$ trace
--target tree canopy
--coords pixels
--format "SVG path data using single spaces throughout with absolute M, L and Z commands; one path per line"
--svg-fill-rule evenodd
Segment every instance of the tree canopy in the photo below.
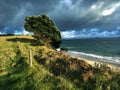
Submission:
M 54 48 L 59 48 L 59 47 L 61 43 L 61 35 L 59 30 L 56 26 L 55 24 L 47 15 L 43 14 L 39 16 L 27 16 L 25 19 L 24 27 L 26 30 L 34 33 L 34 35 L 33 35 L 37 42 L 44 44 L 48 46 L 52 46 Z

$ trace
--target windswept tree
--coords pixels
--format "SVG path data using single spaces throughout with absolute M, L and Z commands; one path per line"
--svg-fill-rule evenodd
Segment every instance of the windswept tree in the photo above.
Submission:
M 27 16 L 25 19 L 24 27 L 26 30 L 34 33 L 34 35 L 33 35 L 35 39 L 37 42 L 37 43 L 42 44 L 49 46 L 51 46 L 53 48 L 59 48 L 59 47 L 61 43 L 61 35 L 59 30 L 56 26 L 55 24 L 47 15 L 43 14 L 39 16 Z

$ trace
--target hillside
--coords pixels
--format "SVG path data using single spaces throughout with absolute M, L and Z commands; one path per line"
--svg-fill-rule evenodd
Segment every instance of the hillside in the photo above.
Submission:
M 79 90 L 119 90 L 120 88 L 120 73 L 112 71 L 110 68 L 103 64 L 96 64 L 94 68 L 91 65 L 84 61 L 77 58 L 74 58 L 61 52 L 57 52 L 57 51 L 52 49 L 45 46 L 37 46 L 34 42 L 34 41 L 33 37 L 29 36 L 1 36 L 0 39 L 0 90 L 29 90 Z M 32 61 L 32 65 L 31 67 L 29 61 L 30 57 L 30 49 L 33 63 Z

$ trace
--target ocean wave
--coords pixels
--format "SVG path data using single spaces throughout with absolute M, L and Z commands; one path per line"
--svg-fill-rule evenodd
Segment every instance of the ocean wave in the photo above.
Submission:
M 81 52 L 72 51 L 68 51 L 67 54 L 74 56 L 80 57 L 88 59 L 100 61 L 107 62 L 115 64 L 120 64 L 120 57 L 114 57 L 104 56 L 93 54 Z

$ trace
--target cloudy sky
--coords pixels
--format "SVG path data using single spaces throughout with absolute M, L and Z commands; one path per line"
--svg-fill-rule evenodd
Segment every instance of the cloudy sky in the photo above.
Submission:
M 26 33 L 24 30 L 23 26 L 24 22 L 24 18 L 27 16 L 34 15 L 39 15 L 43 13 L 47 14 L 52 19 L 53 19 L 56 24 L 61 31 L 62 37 L 65 38 L 81 38 L 100 37 L 120 37 L 120 0 L 1 0 L 0 3 L 0 33 L 22 33 L 20 32 Z

